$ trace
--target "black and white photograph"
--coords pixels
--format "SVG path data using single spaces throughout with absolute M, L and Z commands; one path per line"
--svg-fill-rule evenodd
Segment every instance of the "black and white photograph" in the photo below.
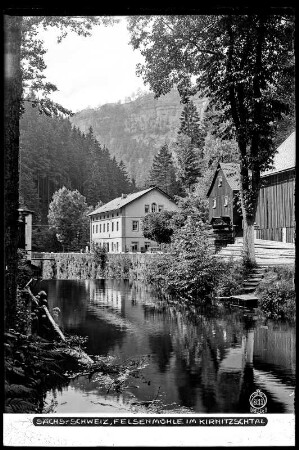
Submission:
M 4 415 L 4 446 L 55 446 L 295 446 L 296 317 L 295 232 L 296 119 L 295 114 L 295 9 L 287 6 L 253 10 L 239 7 L 184 10 L 147 8 L 111 14 L 84 11 L 7 8 L 2 10 L 4 46 L 4 171 Z

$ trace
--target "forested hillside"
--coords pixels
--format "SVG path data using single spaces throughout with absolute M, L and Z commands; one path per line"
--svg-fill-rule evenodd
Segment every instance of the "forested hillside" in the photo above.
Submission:
M 124 104 L 118 103 L 106 104 L 95 109 L 86 109 L 74 115 L 70 120 L 76 126 L 83 132 L 87 132 L 91 125 L 95 136 L 101 144 L 107 146 L 112 156 L 116 157 L 117 161 L 123 160 L 131 177 L 135 179 L 137 186 L 142 187 L 149 174 L 154 156 L 163 145 L 173 143 L 176 139 L 180 124 L 179 120 L 183 109 L 177 91 L 173 90 L 168 94 L 156 100 L 152 94 L 145 94 L 133 101 Z M 201 117 L 207 103 L 206 99 L 193 99 Z
M 86 197 L 87 204 L 94 206 L 100 201 L 104 203 L 124 193 L 132 192 L 135 188 L 129 179 L 124 164 L 115 160 L 110 154 L 106 147 L 98 143 L 93 134 L 91 129 L 83 133 L 73 126 L 68 118 L 56 117 L 49 117 L 44 114 L 39 114 L 38 109 L 27 106 L 20 122 L 20 196 L 27 206 L 35 212 L 35 222 L 47 223 L 48 207 L 54 192 L 63 186 L 73 190 L 77 190 Z

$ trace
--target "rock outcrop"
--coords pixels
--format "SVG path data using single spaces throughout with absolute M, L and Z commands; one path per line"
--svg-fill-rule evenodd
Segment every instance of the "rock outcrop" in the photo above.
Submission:
M 162 145 L 175 142 L 180 124 L 180 118 L 183 107 L 177 92 L 174 90 L 168 94 L 156 100 L 153 94 L 145 94 L 133 101 L 126 103 L 114 103 L 106 104 L 94 109 L 86 109 L 75 114 L 71 119 L 73 124 L 86 134 L 91 126 L 95 136 L 101 144 L 107 147 L 111 155 L 116 157 L 118 161 L 123 160 L 128 170 L 129 175 L 135 179 L 138 186 L 142 186 L 147 177 L 154 156 Z M 202 117 L 204 110 L 207 105 L 207 99 L 193 99 L 199 113 Z

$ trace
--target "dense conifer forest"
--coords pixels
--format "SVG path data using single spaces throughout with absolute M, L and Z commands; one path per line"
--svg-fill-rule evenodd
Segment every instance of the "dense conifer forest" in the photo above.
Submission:
M 64 186 L 72 190 L 77 190 L 86 197 L 87 204 L 94 206 L 100 202 L 104 203 L 124 193 L 132 192 L 135 188 L 128 175 L 125 166 L 122 161 L 118 162 L 110 155 L 109 150 L 95 139 L 91 127 L 86 134 L 73 126 L 68 118 L 60 117 L 49 117 L 44 114 L 39 114 L 38 110 L 28 105 L 21 119 L 20 128 L 20 199 L 27 207 L 35 212 L 35 222 L 47 223 L 48 208 L 54 192 Z

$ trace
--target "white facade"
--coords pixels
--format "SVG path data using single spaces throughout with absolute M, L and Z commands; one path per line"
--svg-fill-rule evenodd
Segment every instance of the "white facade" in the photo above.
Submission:
M 158 212 L 163 210 L 178 211 L 179 209 L 172 199 L 157 188 L 151 188 L 134 194 L 129 194 L 114 200 L 99 208 L 90 214 L 90 229 L 91 243 L 97 243 L 106 247 L 108 251 L 113 253 L 146 251 L 148 247 L 156 246 L 157 242 L 144 238 L 142 231 L 142 220 L 147 213 L 152 212 Z

